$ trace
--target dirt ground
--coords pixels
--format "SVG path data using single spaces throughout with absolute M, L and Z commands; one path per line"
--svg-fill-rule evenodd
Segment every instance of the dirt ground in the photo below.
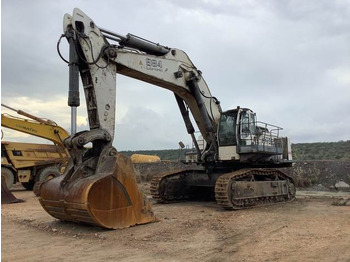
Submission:
M 26 202 L 1 206 L 1 261 L 8 261 L 172 261 L 350 261 L 350 206 L 341 206 L 331 205 L 335 201 L 334 194 L 327 196 L 310 192 L 298 192 L 298 198 L 293 202 L 239 211 L 224 211 L 213 202 L 191 202 L 162 205 L 153 203 L 153 208 L 160 222 L 137 226 L 121 230 L 108 230 L 65 222 L 61 222 L 53 218 L 42 209 L 33 192 L 19 188 L 12 193 Z M 149 184 L 143 184 L 142 188 L 147 188 Z M 343 196 L 349 197 L 350 193 L 344 193 Z

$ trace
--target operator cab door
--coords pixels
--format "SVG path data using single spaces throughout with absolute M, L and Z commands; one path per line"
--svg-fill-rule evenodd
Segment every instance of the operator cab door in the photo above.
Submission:
M 255 136 L 256 130 L 256 117 L 254 113 L 250 110 L 248 109 L 244 109 L 240 111 L 239 118 L 239 145 L 242 146 L 246 146 L 253 145 L 254 143 Z
M 237 119 L 237 110 L 232 110 L 221 113 L 218 129 L 218 133 L 219 155 L 219 160 L 238 160 L 239 156 L 237 153 Z

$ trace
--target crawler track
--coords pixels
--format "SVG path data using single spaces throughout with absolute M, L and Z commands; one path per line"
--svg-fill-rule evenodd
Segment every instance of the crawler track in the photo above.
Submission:
M 154 200 L 155 200 L 159 203 L 166 203 L 186 200 L 190 198 L 188 188 L 186 185 L 186 178 L 189 174 L 198 171 L 196 170 L 188 169 L 186 170 L 179 170 L 167 172 L 161 174 L 156 176 L 152 179 L 150 188 L 151 194 Z
M 200 187 L 197 183 L 197 177 L 210 179 L 203 170 L 190 169 L 173 171 L 161 174 L 153 178 L 150 189 L 153 199 L 160 203 L 167 203 L 195 199 L 201 199 L 207 195 L 208 190 L 200 195 L 199 190 L 203 190 L 203 188 L 210 189 L 214 192 L 211 199 L 215 198 L 218 204 L 226 209 L 241 209 L 270 204 L 289 201 L 295 199 L 295 187 L 293 178 L 278 170 L 274 169 L 261 168 L 259 169 L 242 169 L 229 173 L 225 173 L 221 175 L 217 174 L 217 181 L 213 180 L 204 187 Z
M 226 209 L 242 209 L 257 206 L 289 201 L 295 199 L 295 192 L 296 192 L 293 178 L 278 170 L 272 169 L 244 169 L 221 175 L 218 179 L 215 186 L 215 196 L 217 203 Z M 247 181 L 253 177 L 258 177 L 266 183 L 284 183 L 287 187 L 283 194 L 281 193 L 269 194 L 261 195 L 237 197 L 237 194 L 234 194 L 234 190 L 237 190 L 238 186 L 236 185 L 238 181 Z

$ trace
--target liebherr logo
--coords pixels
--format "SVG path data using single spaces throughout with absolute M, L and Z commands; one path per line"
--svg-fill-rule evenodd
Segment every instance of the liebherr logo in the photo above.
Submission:
M 146 63 L 146 69 L 149 70 L 160 71 L 162 72 L 163 70 L 162 61 L 160 60 L 148 58 L 145 59 Z

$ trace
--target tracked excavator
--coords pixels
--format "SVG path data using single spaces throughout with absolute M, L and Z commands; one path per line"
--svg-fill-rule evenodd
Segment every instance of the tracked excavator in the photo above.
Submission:
M 239 209 L 273 203 L 291 201 L 295 196 L 295 186 L 293 178 L 285 172 L 280 171 L 279 167 L 288 167 L 292 165 L 289 139 L 280 136 L 280 127 L 258 122 L 255 114 L 251 109 L 239 107 L 222 112 L 218 99 L 212 95 L 201 73 L 194 65 L 185 52 L 178 49 L 167 47 L 130 34 L 122 35 L 97 26 L 93 20 L 80 10 L 75 8 L 72 15 L 66 14 L 64 18 L 64 36 L 69 42 L 69 61 L 60 55 L 69 65 L 69 94 L 68 103 L 73 112 L 79 104 L 79 72 L 81 77 L 85 94 L 90 130 L 75 134 L 64 141 L 72 156 L 64 176 L 44 182 L 38 188 L 39 200 L 46 211 L 58 219 L 92 224 L 108 228 L 120 228 L 154 221 L 155 217 L 148 199 L 138 191 L 130 161 L 118 153 L 112 145 L 115 124 L 116 74 L 128 76 L 166 89 L 173 92 L 188 132 L 191 136 L 196 149 L 197 165 L 189 165 L 187 169 L 167 172 L 155 177 L 151 185 L 152 196 L 157 202 L 164 203 L 212 196 L 224 209 Z M 203 149 L 199 147 L 194 134 L 195 130 L 189 115 L 190 111 L 205 142 Z M 82 148 L 90 141 L 93 147 L 83 154 Z
M 54 143 L 53 145 L 45 144 L 23 143 L 17 142 L 1 141 L 1 153 L 2 203 L 13 203 L 15 198 L 9 190 L 15 182 L 20 182 L 28 190 L 32 190 L 35 182 L 49 179 L 61 175 L 61 170 L 67 165 L 69 154 L 62 142 L 71 135 L 64 129 L 51 120 L 38 117 L 23 111 L 15 109 L 2 103 L 1 106 L 15 112 L 19 115 L 26 118 L 11 115 L 6 113 L 1 113 L 1 126 L 24 133 L 49 140 Z

